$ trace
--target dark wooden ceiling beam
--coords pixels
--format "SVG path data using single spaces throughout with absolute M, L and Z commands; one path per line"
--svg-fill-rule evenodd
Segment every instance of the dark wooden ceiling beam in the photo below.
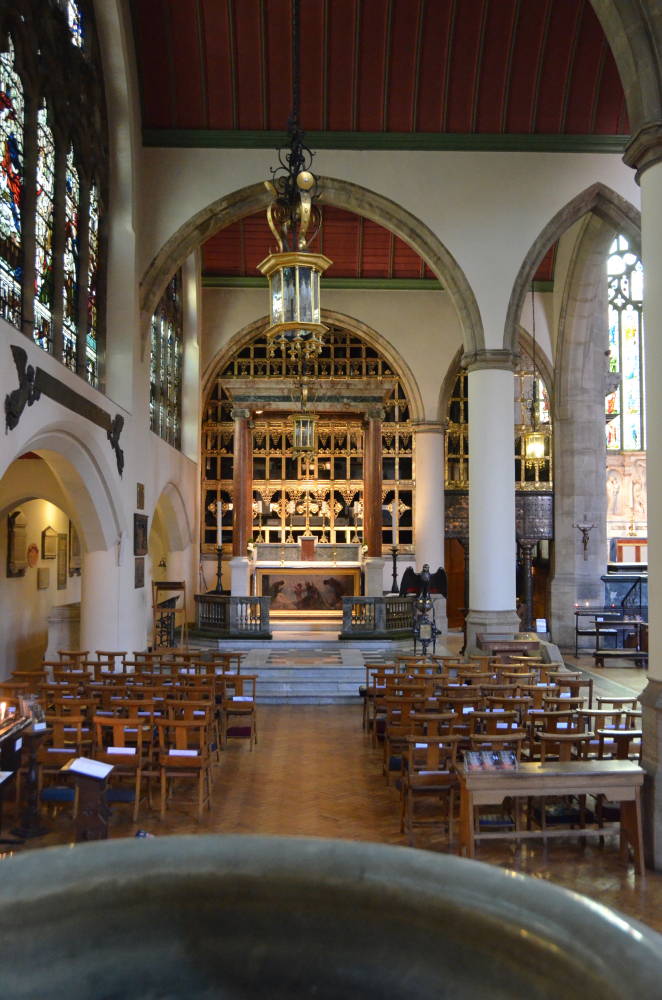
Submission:
M 267 129 L 269 121 L 269 100 L 267 42 L 267 30 L 265 4 L 265 0 L 260 0 L 259 5 L 259 19 L 258 24 L 259 40 L 260 62 L 259 72 L 260 74 L 260 84 L 262 120 L 262 128 Z
M 425 13 L 426 0 L 419 0 L 417 11 L 416 44 L 414 62 L 414 68 L 412 92 L 410 111 L 410 129 L 414 132 L 416 131 L 418 122 L 418 109 L 420 78 L 420 72 L 423 32 Z
M 233 129 L 237 129 L 239 118 L 238 108 L 237 79 L 236 65 L 237 61 L 236 54 L 236 36 L 233 0 L 226 0 L 228 20 L 228 37 L 229 41 L 228 50 L 228 55 L 230 63 L 230 74 L 232 90 L 232 101 L 231 99 Z
M 479 38 L 476 53 L 476 59 L 474 73 L 470 131 L 475 133 L 476 127 L 481 80 L 481 74 L 485 41 L 485 33 L 489 3 L 489 0 L 482 0 L 480 19 Z
M 392 34 L 393 0 L 386 0 L 386 12 L 384 38 L 383 63 L 382 96 L 382 131 L 388 131 L 388 117 L 390 74 Z
M 586 0 L 581 0 L 577 7 L 574 20 L 572 33 L 570 41 L 570 51 L 567 72 L 565 78 L 561 113 L 559 131 L 564 133 L 566 125 L 569 102 L 575 66 L 577 49 L 580 36 L 581 25 L 586 9 Z
M 353 51 L 352 74 L 352 86 L 351 91 L 352 95 L 351 110 L 351 126 L 352 130 L 356 130 L 358 122 L 359 82 L 361 18 L 362 9 L 362 4 L 361 0 L 354 0 Z
M 440 132 L 446 132 L 447 128 L 451 67 L 452 61 L 451 56 L 457 9 L 457 0 L 452 0 L 449 21 L 444 58 L 445 69 L 444 74 L 442 107 L 442 114 L 440 124 Z
M 324 40 L 322 48 L 323 53 L 322 70 L 322 128 L 326 130 L 328 127 L 328 66 L 329 62 L 328 51 L 329 23 L 329 4 L 330 0 L 323 0 L 323 20 Z
M 168 68 L 167 78 L 168 82 L 168 89 L 170 108 L 170 119 L 173 127 L 178 127 L 179 123 L 177 118 L 176 86 L 177 82 L 174 67 L 174 58 L 171 15 L 170 14 L 170 4 L 167 0 L 163 0 L 164 21 L 166 26 L 167 49 L 166 54 L 166 60 Z
M 552 7 L 553 0 L 546 0 L 543 16 L 543 20 L 542 29 L 538 51 L 536 71 L 533 89 L 533 98 L 530 115 L 529 130 L 532 133 L 536 132 L 536 126 L 540 96 L 540 92 L 542 77 L 542 72 L 545 59 Z
M 591 105 L 590 128 L 592 134 L 595 130 L 603 75 L 607 58 L 607 53 L 608 49 L 606 40 L 604 40 L 603 47 L 597 73 L 596 72 L 595 83 Z
M 195 12 L 196 38 L 200 71 L 200 81 L 202 112 L 203 119 L 207 128 L 210 126 L 210 122 L 208 96 L 208 79 L 206 59 L 206 51 L 204 35 L 204 20 L 201 5 L 201 0 L 195 0 Z
M 517 0 L 513 9 L 510 44 L 508 49 L 506 70 L 504 76 L 504 84 L 501 108 L 500 121 L 500 132 L 506 133 L 512 77 L 513 58 L 519 26 L 522 0 Z

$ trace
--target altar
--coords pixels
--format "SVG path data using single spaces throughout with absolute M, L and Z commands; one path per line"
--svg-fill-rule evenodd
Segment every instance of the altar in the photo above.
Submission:
M 363 551 L 360 543 L 319 543 L 311 536 L 304 536 L 294 543 L 257 543 L 252 546 L 250 568 L 252 593 L 257 596 L 270 598 L 270 614 L 272 618 L 340 618 L 343 610 L 343 597 L 359 597 L 362 592 Z

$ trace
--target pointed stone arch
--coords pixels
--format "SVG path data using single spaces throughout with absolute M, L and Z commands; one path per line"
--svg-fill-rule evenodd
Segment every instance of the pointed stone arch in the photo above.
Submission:
M 174 482 L 170 481 L 163 488 L 154 509 L 154 514 L 158 511 L 161 523 L 165 531 L 169 551 L 173 552 L 185 550 L 193 542 L 193 531 L 190 518 L 182 495 L 178 487 Z
M 345 180 L 318 177 L 320 203 L 345 209 L 378 223 L 402 239 L 420 255 L 448 291 L 459 318 L 466 353 L 473 353 L 484 347 L 484 332 L 478 305 L 468 280 L 454 257 L 429 227 L 397 203 L 375 192 Z M 266 209 L 271 197 L 262 182 L 245 187 L 212 203 L 193 216 L 170 237 L 150 264 L 142 280 L 140 288 L 142 345 L 144 350 L 150 320 L 169 279 L 189 255 L 217 231 L 251 214 Z
M 580 193 L 563 207 L 546 225 L 531 246 L 522 263 L 512 288 L 505 324 L 503 346 L 505 350 L 516 351 L 517 335 L 523 303 L 537 269 L 548 250 L 571 226 L 586 214 L 592 213 L 626 235 L 637 248 L 640 243 L 641 221 L 640 212 L 628 201 L 604 184 L 596 183 Z

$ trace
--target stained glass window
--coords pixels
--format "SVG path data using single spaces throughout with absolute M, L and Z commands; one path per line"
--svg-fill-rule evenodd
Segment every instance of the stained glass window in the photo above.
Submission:
M 35 236 L 36 240 L 35 272 L 34 339 L 44 350 L 52 351 L 53 262 L 53 223 L 54 201 L 55 150 L 53 134 L 48 121 L 47 107 L 43 106 L 38 109 L 37 128 L 36 218 Z
M 15 68 L 15 55 L 12 41 L 9 37 L 7 51 L 0 53 L 0 148 L 2 156 L 0 163 L 0 314 L 8 321 L 20 329 L 22 317 L 21 283 L 22 279 L 22 245 L 21 208 L 24 182 L 23 163 L 24 99 L 22 82 Z
M 96 385 L 98 361 L 97 354 L 97 341 L 98 319 L 97 311 L 99 242 L 99 196 L 97 184 L 93 183 L 90 190 L 88 225 L 89 254 L 88 271 L 88 302 L 86 352 L 86 365 L 87 379 L 92 385 Z
M 83 44 L 83 22 L 82 13 L 78 3 L 74 0 L 66 0 L 67 8 L 67 18 L 72 42 L 77 48 L 82 48 Z
M 79 276 L 79 214 L 80 184 L 78 171 L 75 165 L 73 149 L 70 149 L 67 158 L 65 188 L 65 238 L 64 261 L 63 312 L 63 362 L 72 370 L 76 371 L 77 336 L 78 326 Z
M 183 340 L 182 281 L 180 271 L 173 276 L 152 317 L 151 331 L 150 406 L 150 425 L 152 430 L 175 448 L 181 448 L 181 419 Z
M 630 248 L 628 240 L 620 234 L 612 243 L 607 263 L 608 285 L 609 374 L 620 375 L 620 384 L 613 384 L 606 398 L 606 427 L 607 449 L 614 451 L 645 451 L 644 362 L 644 339 L 642 319 L 643 291 L 643 270 L 641 260 Z

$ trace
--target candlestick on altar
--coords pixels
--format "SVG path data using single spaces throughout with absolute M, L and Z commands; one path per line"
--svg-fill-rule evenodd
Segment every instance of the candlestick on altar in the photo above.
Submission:
M 217 535 L 217 545 L 218 547 L 222 546 L 222 496 L 219 492 L 216 502 L 216 513 Z
M 217 545 L 217 557 L 216 580 L 216 586 L 214 592 L 219 594 L 223 592 L 222 577 L 222 545 Z

